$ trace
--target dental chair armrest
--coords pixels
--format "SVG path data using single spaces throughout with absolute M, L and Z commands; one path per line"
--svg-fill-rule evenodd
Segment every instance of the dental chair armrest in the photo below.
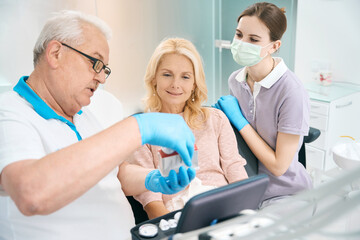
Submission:
M 310 143 L 314 141 L 319 137 L 321 133 L 320 130 L 312 127 L 310 127 L 308 136 L 304 136 L 304 143 Z

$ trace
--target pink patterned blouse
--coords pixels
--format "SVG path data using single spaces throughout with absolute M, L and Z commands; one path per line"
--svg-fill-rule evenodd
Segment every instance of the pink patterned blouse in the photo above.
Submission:
M 196 172 L 196 177 L 199 178 L 204 186 L 213 186 L 218 187 L 247 178 L 248 176 L 244 167 L 246 160 L 239 155 L 235 135 L 229 121 L 223 112 L 214 108 L 208 108 L 209 112 L 209 116 L 207 120 L 204 124 L 203 128 L 193 130 L 195 138 L 195 143 L 198 149 L 198 158 L 199 168 Z M 148 168 L 158 168 L 159 162 L 157 153 L 160 147 L 146 144 L 141 147 L 129 157 L 128 162 Z M 134 197 L 144 206 L 153 201 L 163 201 L 165 205 L 169 201 L 179 193 L 172 195 L 165 195 L 148 191 Z

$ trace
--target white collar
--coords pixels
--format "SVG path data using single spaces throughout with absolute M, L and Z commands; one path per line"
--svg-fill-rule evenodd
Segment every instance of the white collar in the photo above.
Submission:
M 263 79 L 259 82 L 256 83 L 260 84 L 263 87 L 267 88 L 271 88 L 272 85 L 277 82 L 280 78 L 288 69 L 288 68 L 282 58 L 277 57 L 273 57 L 277 64 L 278 63 L 277 65 L 270 74 L 269 74 Z M 242 82 L 246 81 L 246 76 L 248 71 L 248 67 L 244 67 L 236 76 L 235 78 L 238 82 Z

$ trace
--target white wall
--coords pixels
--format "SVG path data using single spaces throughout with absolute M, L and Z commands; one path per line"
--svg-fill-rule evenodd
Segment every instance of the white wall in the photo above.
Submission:
M 91 14 L 95 14 L 95 8 L 94 1 L 80 0 L 75 1 L 53 0 L 46 1 L 36 0 L 32 0 L 28 1 L 24 0 L 0 0 L 0 14 L 1 18 L 0 25 L 0 72 L 2 77 L 15 84 L 22 75 L 29 75 L 33 69 L 33 56 L 32 51 L 38 36 L 47 18 L 51 17 L 51 12 L 57 11 L 63 9 L 80 9 L 84 12 Z
M 163 14 L 155 8 L 154 0 L 25 0 L 0 0 L 0 75 L 15 85 L 21 75 L 29 75 L 33 69 L 32 62 L 32 49 L 45 21 L 49 17 L 51 12 L 63 9 L 73 9 L 96 15 L 105 20 L 113 30 L 113 37 L 110 41 L 110 66 L 113 72 L 105 85 L 105 89 L 111 92 L 123 103 L 125 116 L 141 110 L 142 106 L 141 99 L 145 93 L 143 79 L 147 62 L 154 49 L 157 30 L 156 14 Z M 313 75 L 312 71 L 317 62 L 331 62 L 334 81 L 344 81 L 360 84 L 360 45 L 359 41 L 360 37 L 360 0 L 299 0 L 298 7 L 295 58 L 295 72 L 302 81 L 311 81 Z
M 295 72 L 300 79 L 305 82 L 311 81 L 313 77 L 313 73 L 319 65 L 326 64 L 330 64 L 333 72 L 333 81 L 351 82 L 360 85 L 360 13 L 360 0 L 298 0 L 297 30 L 296 35 L 295 64 Z
M 107 22 L 113 30 L 113 36 L 109 43 L 110 45 L 110 61 L 109 65 L 112 70 L 111 74 L 105 85 L 105 89 L 112 93 L 122 102 L 124 109 L 124 117 L 143 110 L 142 98 L 145 96 L 145 88 L 143 83 L 143 79 L 148 61 L 154 49 L 155 44 L 156 30 L 157 23 L 154 17 L 157 13 L 150 0 L 98 0 L 98 16 Z

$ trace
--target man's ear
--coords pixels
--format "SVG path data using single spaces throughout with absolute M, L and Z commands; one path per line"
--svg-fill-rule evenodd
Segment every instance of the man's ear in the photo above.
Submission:
M 62 55 L 60 49 L 61 51 L 62 44 L 59 42 L 55 40 L 53 40 L 49 42 L 46 48 L 45 55 L 46 59 L 48 63 L 51 68 L 56 68 L 59 66 L 59 62 L 60 58 Z

